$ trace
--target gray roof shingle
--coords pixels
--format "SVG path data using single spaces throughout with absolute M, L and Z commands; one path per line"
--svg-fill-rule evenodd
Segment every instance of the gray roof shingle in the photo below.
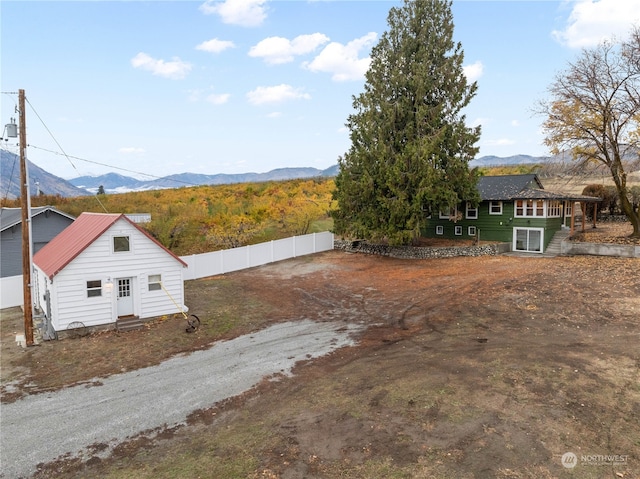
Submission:
M 557 193 L 544 190 L 544 187 L 536 174 L 524 174 L 520 175 L 483 176 L 479 179 L 477 187 L 482 201 L 507 201 L 519 199 L 545 199 L 574 201 L 597 202 L 602 200 L 600 198 L 588 196 L 572 194 Z

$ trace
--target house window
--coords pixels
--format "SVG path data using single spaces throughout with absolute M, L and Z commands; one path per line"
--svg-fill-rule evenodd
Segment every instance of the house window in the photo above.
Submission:
M 476 236 L 476 233 L 477 231 L 475 226 L 469 226 L 468 229 L 468 235 L 471 236 Z
M 129 236 L 113 236 L 113 244 L 114 252 L 126 252 L 130 251 L 130 245 Z
M 502 211 L 503 207 L 502 201 L 491 201 L 489 204 L 489 214 L 492 215 L 500 215 L 504 212 Z
M 91 280 L 93 281 L 88 281 L 86 282 L 87 286 L 87 297 L 97 297 L 102 296 L 102 287 L 101 280 Z
M 458 225 L 454 227 L 454 234 L 457 235 L 462 235 L 462 226 Z
M 457 218 L 457 207 L 452 207 L 452 208 L 440 210 L 439 215 L 439 219 L 453 219 Z
M 153 291 L 160 290 L 161 288 L 161 275 L 159 274 L 155 274 L 153 275 L 149 275 L 148 278 L 148 287 L 149 291 Z
M 469 219 L 477 219 L 478 217 L 478 211 L 477 207 L 474 207 L 471 203 L 467 202 L 466 205 L 466 218 Z
M 544 205 L 544 200 L 536 200 L 531 199 L 527 200 L 516 200 L 515 211 L 515 217 L 544 217 L 545 210 Z
M 517 251 L 522 251 L 540 253 L 542 252 L 543 238 L 543 229 L 539 228 L 514 228 L 514 249 Z
M 561 215 L 562 209 L 561 202 L 557 200 L 552 200 L 548 202 L 547 213 L 547 217 L 560 217 Z
M 444 229 L 442 225 L 438 225 L 437 227 L 436 225 L 436 234 L 439 235 L 443 235 Z
M 574 202 L 569 201 L 565 202 L 565 217 L 569 217 L 572 215 L 572 211 L 573 203 Z

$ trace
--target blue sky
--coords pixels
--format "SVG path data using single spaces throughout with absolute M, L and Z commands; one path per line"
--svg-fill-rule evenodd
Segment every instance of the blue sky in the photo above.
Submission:
M 43 169 L 65 178 L 114 172 L 140 178 L 186 172 L 210 174 L 221 173 L 265 172 L 275 168 L 301 166 L 327 168 L 349 149 L 349 137 L 344 125 L 352 109 L 352 96 L 362 92 L 370 51 L 387 27 L 388 10 L 401 1 L 363 0 L 89 1 L 1 1 L 1 118 L 3 126 L 15 115 L 18 88 L 26 90 L 28 158 Z M 467 77 L 478 82 L 478 93 L 466 110 L 469 125 L 482 124 L 479 156 L 547 155 L 540 131 L 542 118 L 531 113 L 537 101 L 545 98 L 547 86 L 581 51 L 608 37 L 625 38 L 634 23 L 640 24 L 640 0 L 516 1 L 453 0 L 455 39 L 463 44 Z M 14 141 L 4 141 L 4 148 L 17 152 Z

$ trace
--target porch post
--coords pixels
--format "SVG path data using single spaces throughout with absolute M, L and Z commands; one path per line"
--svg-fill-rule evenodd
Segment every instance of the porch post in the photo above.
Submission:
M 593 216 L 593 227 L 595 230 L 596 226 L 596 220 L 598 207 L 598 203 L 596 202 L 594 202 L 594 206 L 593 211 L 594 209 Z
M 573 236 L 575 231 L 575 211 L 576 203 L 575 201 L 571 201 L 571 211 L 570 230 L 570 236 Z
M 585 228 L 586 212 L 586 203 L 583 201 L 581 201 L 582 220 L 581 223 L 581 229 L 583 233 L 585 232 Z

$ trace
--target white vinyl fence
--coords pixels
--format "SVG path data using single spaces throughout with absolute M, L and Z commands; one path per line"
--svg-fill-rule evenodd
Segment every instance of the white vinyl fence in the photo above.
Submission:
M 184 280 L 191 280 L 236 271 L 309 254 L 325 251 L 332 250 L 334 239 L 333 233 L 327 232 L 322 232 L 276 240 L 259 244 L 207 253 L 185 256 L 180 257 L 189 265 L 184 274 Z
M 329 232 L 323 232 L 287 238 L 249 246 L 181 257 L 188 265 L 188 269 L 184 273 L 184 280 L 191 280 L 235 271 L 258 266 L 273 262 L 333 249 L 334 235 Z M 22 275 L 0 278 L 0 309 L 23 305 L 22 280 Z
M 23 295 L 23 276 L 21 275 L 0 278 L 0 309 L 24 305 L 23 304 L 24 300 Z

